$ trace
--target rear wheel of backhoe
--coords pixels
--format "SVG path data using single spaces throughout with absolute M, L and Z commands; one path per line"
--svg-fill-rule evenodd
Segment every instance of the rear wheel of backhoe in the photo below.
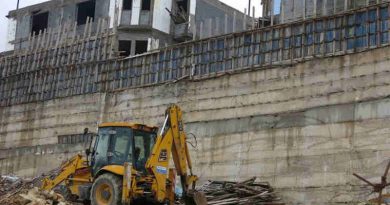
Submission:
M 91 204 L 94 205 L 120 205 L 121 203 L 122 189 L 122 183 L 121 178 L 115 175 L 107 173 L 102 175 L 97 178 L 93 184 L 91 192 Z

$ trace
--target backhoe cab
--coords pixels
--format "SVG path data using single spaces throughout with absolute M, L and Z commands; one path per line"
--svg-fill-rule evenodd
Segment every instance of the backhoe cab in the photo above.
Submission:
M 90 193 L 92 204 L 101 205 L 110 205 L 119 204 L 122 202 L 130 202 L 129 195 L 122 192 L 128 193 L 133 191 L 131 186 L 127 187 L 123 187 L 123 180 L 128 181 L 135 181 L 131 175 L 146 176 L 146 170 L 145 166 L 156 140 L 158 128 L 139 124 L 117 123 L 104 123 L 99 126 L 99 130 L 94 143 L 92 143 L 93 147 L 90 153 L 90 164 L 92 177 L 95 179 L 92 185 Z M 130 173 L 125 179 L 125 164 L 130 165 Z M 148 200 L 142 192 L 142 196 L 139 200 Z M 138 183 L 133 186 L 136 187 Z
M 146 162 L 150 155 L 157 137 L 157 127 L 149 127 L 145 125 L 138 124 L 116 123 L 105 123 L 99 126 L 99 130 L 94 143 L 92 143 L 93 147 L 92 151 L 90 153 L 90 166 L 92 169 L 92 175 L 95 176 L 99 175 L 103 168 L 107 169 L 107 166 L 112 166 L 116 165 L 123 166 L 125 162 L 132 163 L 134 169 L 140 172 L 146 172 L 145 166 Z

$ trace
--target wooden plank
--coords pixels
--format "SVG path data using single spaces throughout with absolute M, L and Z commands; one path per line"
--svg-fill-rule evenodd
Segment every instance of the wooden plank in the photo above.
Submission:
M 79 62 L 84 62 L 85 60 L 84 61 L 86 51 L 85 47 L 86 43 L 87 33 L 91 17 L 87 17 L 86 24 L 84 26 L 84 30 L 83 34 L 81 38 L 81 47 L 79 55 Z
M 119 79 L 119 86 L 116 87 L 118 88 L 123 88 L 123 84 L 124 68 L 124 61 L 122 60 L 123 61 L 119 61 L 120 76 Z
M 96 56 L 96 49 L 98 38 L 100 32 L 101 24 L 102 22 L 100 18 L 97 23 L 96 33 L 95 34 L 95 38 L 92 44 L 91 60 L 92 61 L 94 61 L 96 57 L 95 54 Z
M 51 67 L 49 66 L 52 53 L 51 50 L 51 43 L 53 36 L 53 29 L 49 28 L 47 31 L 47 38 L 45 43 L 43 47 L 44 51 L 45 55 L 44 53 L 43 66 L 46 67 Z
M 105 38 L 104 40 L 103 55 L 103 60 L 107 60 L 109 55 L 108 51 L 109 47 L 109 26 L 110 18 L 108 18 L 108 20 L 106 22 L 107 26 L 106 27 L 104 38 Z
M 53 55 L 54 54 L 51 62 L 51 66 L 53 67 L 57 65 L 58 51 L 59 53 L 58 49 L 58 45 L 59 47 L 60 40 L 62 33 L 63 29 L 62 31 L 62 22 L 58 27 L 57 29 L 56 38 L 54 49 Z
M 64 76 L 63 72 L 64 68 L 65 67 L 59 67 L 61 68 L 56 68 L 57 72 L 57 82 L 55 86 L 55 90 L 53 96 L 56 97 L 61 97 L 62 95 L 62 94 L 59 89 L 60 89 L 60 86 L 62 86 L 63 80 L 61 80 L 61 76 L 65 77 Z
M 35 37 L 31 35 L 29 35 L 29 43 L 28 47 L 26 51 L 26 57 L 27 55 L 26 59 L 27 63 L 26 67 L 26 71 L 29 72 L 32 70 L 32 56 L 33 56 L 31 51 L 34 43 Z
M 68 49 L 67 56 L 66 65 L 69 65 L 73 63 L 74 52 L 76 52 L 76 50 L 75 48 L 77 44 L 76 38 L 77 32 L 77 22 L 73 22 L 69 25 L 72 25 L 72 31 L 70 40 L 68 44 Z
M 110 46 L 109 59 L 116 57 L 116 54 L 114 52 L 118 50 L 118 39 L 117 35 L 112 35 L 111 40 Z M 115 6 L 114 19 L 113 25 L 113 29 L 112 29 L 114 34 L 118 33 L 117 32 L 117 28 L 119 20 L 119 5 L 116 4 Z
M 44 54 L 46 39 L 47 36 L 46 33 L 47 30 L 45 28 L 41 34 L 42 37 L 38 48 L 39 52 L 37 65 L 37 69 L 44 69 L 43 66 L 43 59 L 45 58 Z
M 63 65 L 66 57 L 67 42 L 68 32 L 71 23 L 65 22 L 63 26 L 63 32 L 61 35 L 58 48 L 58 52 L 57 61 L 55 67 L 57 67 Z
M 73 87 L 72 88 L 73 82 L 72 83 L 73 79 L 73 74 L 74 70 L 72 65 L 69 70 L 68 68 L 65 72 L 67 77 L 66 84 L 66 90 L 65 94 L 66 93 L 64 97 L 70 96 L 71 95 L 73 91 L 72 89 Z
M 91 58 L 90 57 L 91 51 L 90 47 L 91 43 L 91 33 L 93 22 L 92 23 L 92 18 L 91 18 L 89 23 L 86 25 L 87 29 L 87 33 L 85 37 L 85 43 L 84 58 L 83 58 L 85 62 L 89 62 Z
M 82 71 L 80 75 L 82 77 L 78 78 L 81 79 L 81 83 L 79 92 L 76 93 L 80 94 L 84 93 L 85 88 L 88 81 L 88 64 L 83 64 L 85 65 L 81 65 L 78 69 L 78 70 Z
M 36 45 L 35 43 L 33 50 L 34 48 L 34 56 L 32 66 L 32 70 L 36 70 L 38 69 L 37 64 L 39 54 L 38 53 L 39 47 L 41 40 L 42 36 L 41 35 L 41 31 L 39 31 L 39 33 L 37 37 L 35 38 L 37 38 Z
M 78 53 L 79 53 L 81 48 L 79 47 L 81 47 L 80 36 L 76 36 L 74 40 L 74 43 L 72 44 L 71 55 L 71 59 L 70 61 L 67 65 L 67 66 L 76 65 L 74 64 L 78 63 Z
M 15 70 L 15 74 L 17 74 L 21 72 L 22 70 L 22 65 L 23 67 L 22 60 L 22 55 L 23 55 L 22 51 L 18 51 L 17 55 L 15 56 L 14 61 L 17 61 L 16 69 Z

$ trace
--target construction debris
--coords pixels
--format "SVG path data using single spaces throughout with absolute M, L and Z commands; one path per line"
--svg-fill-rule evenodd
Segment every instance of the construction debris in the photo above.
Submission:
M 17 177 L 9 176 L 2 176 L 0 179 L 0 204 L 15 205 L 54 205 L 52 204 L 61 205 L 70 205 L 71 203 L 66 202 L 63 196 L 54 192 L 54 191 L 49 192 L 45 191 L 40 191 L 36 186 L 39 182 L 41 178 L 35 178 L 31 180 L 24 180 Z
M 205 205 L 244 205 L 248 204 L 255 205 L 284 205 L 274 191 L 268 182 L 257 182 L 255 177 L 248 180 L 240 182 L 218 181 L 209 181 L 197 190 L 197 194 L 202 196 L 198 197 L 194 197 L 198 204 Z M 67 202 L 63 196 L 54 192 L 40 191 L 37 187 L 42 178 L 43 177 L 38 177 L 31 180 L 25 180 L 17 177 L 9 176 L 2 176 L 0 179 L 0 204 L 15 205 L 71 205 L 76 203 Z M 197 199 L 201 199 L 199 202 Z
M 268 182 L 256 182 L 256 176 L 250 179 L 242 182 L 214 181 L 210 181 L 197 190 L 205 195 L 208 205 L 242 205 L 246 204 L 257 205 L 283 205 L 280 198 L 276 196 L 274 190 Z
M 23 184 L 22 180 L 19 179 L 19 178 L 12 176 L 4 176 L 0 178 L 0 198 L 1 198 L 5 195 L 9 193 L 13 190 L 16 190 L 20 188 Z
M 369 200 L 370 204 L 377 204 L 379 205 L 386 204 L 390 203 L 390 194 L 383 195 L 383 192 L 387 186 L 390 186 L 390 182 L 387 182 L 387 176 L 389 172 L 390 168 L 390 161 L 389 161 L 385 169 L 383 176 L 381 176 L 381 182 L 379 183 L 374 183 L 369 181 L 363 177 L 355 173 L 353 173 L 353 175 L 364 182 L 368 185 L 372 187 L 373 189 L 372 193 L 378 193 L 378 198 L 373 199 Z

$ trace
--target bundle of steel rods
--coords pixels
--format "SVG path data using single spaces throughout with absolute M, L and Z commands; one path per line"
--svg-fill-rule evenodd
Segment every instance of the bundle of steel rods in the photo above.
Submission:
M 207 205 L 245 205 L 249 204 L 254 205 L 282 205 L 281 199 L 277 197 L 273 189 L 268 182 L 256 182 L 256 177 L 255 177 L 248 180 L 240 182 L 218 181 L 210 181 L 198 189 L 198 191 L 204 193 L 207 200 Z

